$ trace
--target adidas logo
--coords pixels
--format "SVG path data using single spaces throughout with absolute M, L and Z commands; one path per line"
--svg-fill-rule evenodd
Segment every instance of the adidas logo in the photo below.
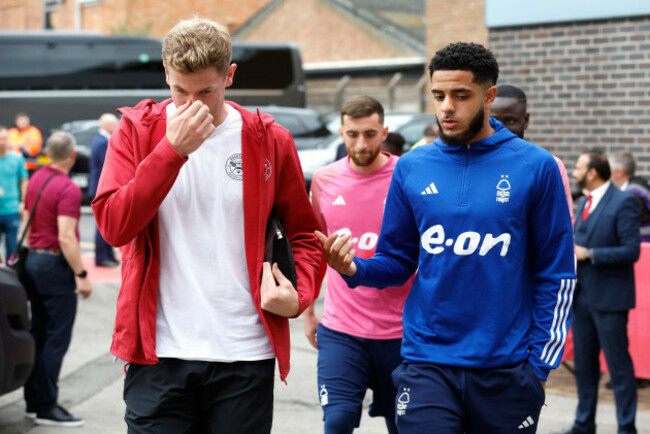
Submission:
M 527 428 L 531 426 L 535 423 L 531 416 L 528 416 L 518 427 L 518 429 L 523 429 Z
M 421 195 L 426 195 L 437 194 L 439 193 L 434 183 L 432 181 L 421 193 Z
M 332 203 L 332 205 L 337 205 L 342 206 L 346 205 L 346 203 L 342 196 L 340 194 Z

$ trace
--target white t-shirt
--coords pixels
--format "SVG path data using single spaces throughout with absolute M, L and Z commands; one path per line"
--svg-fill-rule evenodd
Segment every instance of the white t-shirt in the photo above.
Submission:
M 173 186 L 159 208 L 160 267 L 159 290 L 156 323 L 156 356 L 193 360 L 226 362 L 259 360 L 273 358 L 274 351 L 256 310 L 251 294 L 245 252 L 243 213 L 243 179 L 241 152 L 242 117 L 238 111 L 228 106 L 227 118 L 199 148 L 189 156 L 189 160 L 181 169 Z M 167 109 L 168 116 L 175 108 L 172 102 Z

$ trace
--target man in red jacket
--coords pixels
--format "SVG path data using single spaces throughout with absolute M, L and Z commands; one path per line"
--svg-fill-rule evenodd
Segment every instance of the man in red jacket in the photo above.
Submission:
M 321 281 L 321 247 L 312 232 L 318 225 L 307 197 L 295 146 L 289 133 L 267 116 L 252 113 L 224 99 L 225 89 L 232 84 L 237 65 L 231 63 L 231 42 L 226 28 L 206 19 L 192 18 L 173 27 L 163 41 L 163 61 L 172 99 L 158 104 L 150 100 L 119 110 L 124 116 L 111 138 L 93 208 L 100 231 L 109 244 L 123 247 L 122 280 L 111 352 L 128 363 L 124 394 L 129 432 L 226 432 L 267 433 L 271 430 L 274 367 L 276 357 L 282 381 L 289 371 L 289 338 L 288 317 L 296 317 L 312 303 L 316 282 Z M 296 265 L 297 283 L 295 288 L 276 266 L 263 261 L 266 222 L 273 209 L 279 217 L 291 244 Z

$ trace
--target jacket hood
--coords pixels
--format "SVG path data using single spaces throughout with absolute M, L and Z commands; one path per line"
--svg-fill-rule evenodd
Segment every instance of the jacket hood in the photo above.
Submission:
M 159 103 L 151 99 L 143 100 L 133 107 L 123 107 L 117 110 L 119 113 L 129 118 L 133 121 L 145 125 L 149 125 L 159 120 L 166 118 L 166 107 L 174 101 L 170 98 Z M 258 108 L 257 113 L 251 112 L 239 105 L 229 101 L 224 102 L 239 111 L 244 121 L 243 123 L 250 133 L 260 132 L 269 127 L 274 123 L 274 119 L 270 114 L 261 113 Z
M 465 145 L 448 145 L 439 136 L 434 142 L 435 147 L 444 154 L 453 159 L 461 158 L 464 160 L 469 153 L 472 157 L 480 157 L 481 155 L 489 153 L 495 150 L 501 145 L 510 141 L 520 139 L 516 135 L 506 128 L 501 122 L 494 118 L 489 118 L 489 124 L 494 130 L 493 134 L 483 139 L 473 143 Z
M 135 122 L 140 124 L 149 125 L 160 119 L 165 117 L 167 105 L 171 103 L 172 99 L 170 98 L 160 103 L 158 103 L 151 99 L 147 99 L 143 100 L 133 107 L 123 107 L 116 110 L 121 114 Z

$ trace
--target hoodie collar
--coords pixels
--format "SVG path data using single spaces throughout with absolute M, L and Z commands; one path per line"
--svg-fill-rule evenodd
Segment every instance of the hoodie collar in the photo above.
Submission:
M 167 107 L 173 100 L 170 98 L 158 104 L 153 99 L 147 99 L 142 101 L 133 107 L 121 107 L 118 112 L 140 124 L 149 125 L 155 122 L 166 118 L 166 113 Z M 274 119 L 271 115 L 261 113 L 258 109 L 256 113 L 250 112 L 239 105 L 229 101 L 224 101 L 228 104 L 239 111 L 242 117 L 244 132 L 254 137 L 263 137 L 266 129 L 274 123 Z
M 517 139 L 516 135 L 503 126 L 503 124 L 494 118 L 489 118 L 489 124 L 494 130 L 493 134 L 483 139 L 467 145 L 448 145 L 439 137 L 434 142 L 437 148 L 445 155 L 454 160 L 461 159 L 465 162 L 468 157 L 483 159 L 490 155 L 491 152 L 499 149 L 500 145 L 513 139 Z

